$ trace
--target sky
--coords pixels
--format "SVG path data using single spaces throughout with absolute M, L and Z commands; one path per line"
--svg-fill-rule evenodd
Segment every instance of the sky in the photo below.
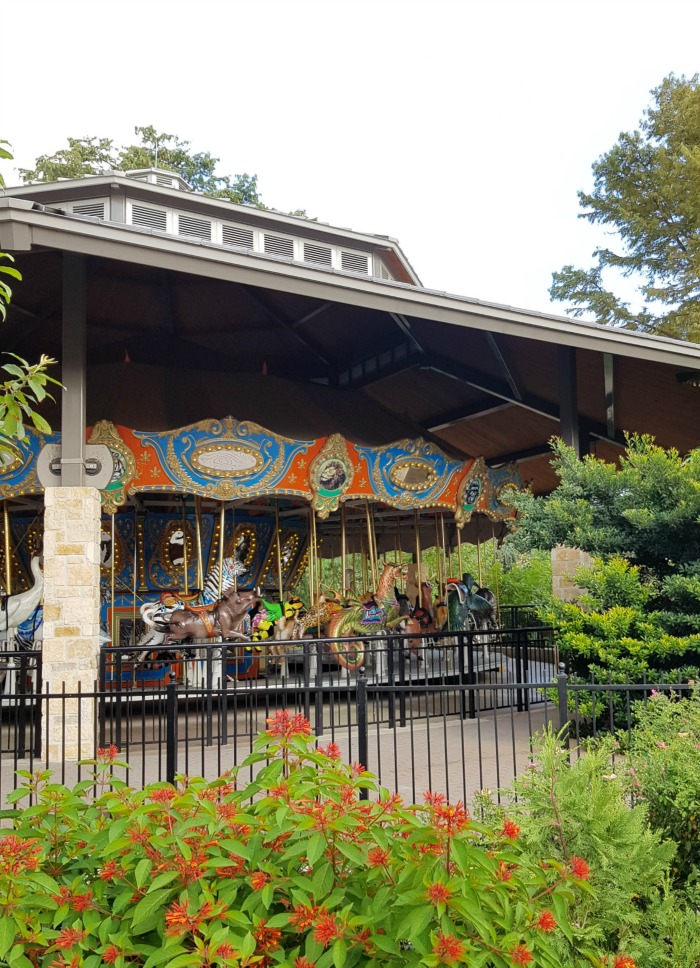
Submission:
M 700 68 L 697 40 L 700 24 L 698 0 L 260 0 L 119 0 L 0 0 L 0 138 L 10 142 L 16 158 L 0 167 L 8 186 L 19 183 L 16 167 L 31 167 L 36 157 L 67 146 L 66 137 L 107 136 L 118 146 L 135 143 L 134 126 L 152 125 L 220 158 L 219 174 L 256 173 L 263 203 L 285 212 L 301 208 L 325 223 L 396 238 L 425 287 L 520 308 L 562 314 L 565 307 L 548 299 L 552 272 L 569 263 L 588 267 L 594 247 L 612 240 L 580 218 L 577 191 L 592 189 L 591 163 L 612 147 L 621 131 L 636 129 L 654 89 L 668 73 L 691 76 Z

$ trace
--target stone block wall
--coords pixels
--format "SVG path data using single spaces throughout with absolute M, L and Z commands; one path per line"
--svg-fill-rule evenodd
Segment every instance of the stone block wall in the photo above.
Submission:
M 98 672 L 100 609 L 100 527 L 101 515 L 100 492 L 94 487 L 50 487 L 45 492 L 44 542 L 44 611 L 42 671 L 44 686 L 53 695 L 62 692 L 93 691 Z M 94 756 L 93 742 L 94 710 L 93 700 L 66 700 L 65 711 L 59 699 L 48 704 L 48 720 L 43 729 L 44 756 L 48 755 L 49 760 L 65 757 L 69 759 Z
M 552 587 L 553 595 L 563 601 L 572 602 L 580 597 L 582 590 L 574 583 L 573 578 L 579 568 L 591 566 L 592 560 L 591 555 L 577 548 L 571 548 L 563 546 L 557 546 L 551 550 L 552 574 Z

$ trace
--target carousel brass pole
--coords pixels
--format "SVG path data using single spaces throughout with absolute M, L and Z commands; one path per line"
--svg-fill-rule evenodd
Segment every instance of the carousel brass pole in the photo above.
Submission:
M 219 535 L 219 568 L 218 591 L 218 598 L 221 599 L 223 595 L 223 570 L 224 548 L 225 509 L 224 503 L 222 500 L 220 510 Z
M 367 557 L 364 537 L 361 532 L 360 537 L 360 558 L 362 587 L 362 594 L 365 598 L 369 590 L 369 582 L 367 566 Z
M 417 584 L 419 599 L 420 602 L 422 599 L 422 581 L 421 558 L 421 551 L 419 527 L 419 519 L 418 510 L 414 508 L 414 525 L 415 535 L 416 553 L 417 575 Z
M 195 495 L 195 521 L 196 541 L 197 563 L 197 587 L 201 590 L 204 584 L 203 565 L 202 539 L 201 532 L 201 499 L 199 495 Z
M 440 540 L 439 535 L 439 527 L 437 514 L 436 512 L 435 523 L 435 540 L 436 562 L 439 594 L 442 596 L 444 562 L 442 561 Z
M 279 508 L 279 502 L 276 500 L 275 507 L 276 544 L 277 569 L 278 573 L 279 600 L 281 604 L 284 600 L 283 591 L 282 560 L 281 553 L 281 538 L 280 531 Z
M 116 623 L 115 581 L 116 550 L 115 539 L 115 510 L 111 510 L 111 526 L 110 530 L 111 538 L 111 593 L 112 615 L 112 628 L 109 633 L 113 637 L 115 628 L 119 629 Z M 119 639 L 116 643 L 112 641 L 113 646 L 120 646 Z
M 341 514 L 341 587 L 340 592 L 342 598 L 345 594 L 346 588 L 346 536 L 345 507 L 343 503 L 340 510 Z
M 482 564 L 481 551 L 479 519 L 477 514 L 476 519 L 477 547 L 477 556 L 478 578 L 479 586 L 482 586 Z
M 444 513 L 441 513 L 440 521 L 441 525 L 441 530 L 442 544 L 444 559 L 444 579 L 446 585 L 447 579 L 452 576 L 447 572 L 451 571 L 450 562 L 451 557 L 448 553 L 445 532 L 445 524 Z
M 188 586 L 189 582 L 188 567 L 187 544 L 187 527 L 186 504 L 186 499 L 184 494 L 181 499 L 182 501 L 182 519 L 183 541 L 183 562 L 184 584 L 184 592 L 187 596 L 189 590 Z
M 314 541 L 315 525 L 313 514 L 314 514 L 312 506 L 309 511 L 310 515 L 308 532 L 309 532 L 308 564 L 309 586 L 309 608 L 312 608 L 314 604 L 315 586 L 315 545 Z
M 369 507 L 369 502 L 365 500 L 366 512 L 367 528 L 371 578 L 373 585 L 373 590 L 376 591 L 377 585 L 377 566 L 375 556 L 375 550 L 373 541 L 372 526 L 372 519 Z
M 137 521 L 138 515 L 136 507 L 134 510 L 134 545 L 133 568 L 132 599 L 132 614 L 131 645 L 135 647 L 136 641 L 136 620 L 137 583 L 138 561 L 138 532 Z M 114 558 L 114 548 L 113 550 L 113 560 Z
M 496 605 L 498 620 L 500 624 L 500 608 L 499 601 L 500 603 L 499 586 L 499 569 L 496 565 L 496 556 L 497 544 L 495 536 L 495 530 L 493 521 L 491 522 L 492 534 L 492 539 L 494 543 L 494 566 L 495 588 Z
M 460 580 L 463 573 L 462 560 L 461 535 L 461 528 L 457 526 L 456 530 L 457 540 L 458 564 L 458 571 Z
M 311 525 L 312 557 L 314 561 L 315 593 L 315 601 L 317 608 L 317 634 L 320 638 L 321 633 L 320 604 L 320 588 L 321 584 L 320 575 L 320 563 L 317 556 L 318 552 L 316 522 L 315 514 L 313 508 L 310 509 L 311 517 Z
M 9 512 L 9 499 L 5 499 L 3 510 L 4 518 L 4 537 L 5 559 L 5 589 L 7 597 L 12 594 L 11 583 L 11 546 L 10 535 Z

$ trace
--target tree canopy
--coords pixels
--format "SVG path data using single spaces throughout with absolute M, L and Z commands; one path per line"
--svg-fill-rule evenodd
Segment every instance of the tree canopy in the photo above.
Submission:
M 616 144 L 593 164 L 594 191 L 578 193 L 582 217 L 617 234 L 617 246 L 594 250 L 595 265 L 587 270 L 569 264 L 553 274 L 551 298 L 572 304 L 567 310 L 572 316 L 592 315 L 597 322 L 700 342 L 700 132 L 700 80 L 697 74 L 688 79 L 670 74 L 652 93 L 652 103 L 645 111 L 638 130 L 621 133 Z M 635 281 L 643 308 L 638 310 L 607 287 L 611 269 Z
M 98 174 L 110 170 L 129 170 L 154 167 L 174 171 L 195 191 L 214 197 L 227 199 L 232 202 L 265 208 L 258 192 L 257 175 L 243 174 L 232 176 L 216 174 L 216 167 L 219 161 L 208 152 L 190 152 L 190 142 L 179 139 L 177 135 L 157 132 L 152 125 L 134 128 L 141 142 L 117 148 L 112 139 L 99 137 L 68 138 L 68 147 L 38 157 L 32 169 L 18 169 L 24 183 L 39 181 L 54 181 L 60 178 L 74 178 Z M 304 216 L 304 212 L 293 213 Z

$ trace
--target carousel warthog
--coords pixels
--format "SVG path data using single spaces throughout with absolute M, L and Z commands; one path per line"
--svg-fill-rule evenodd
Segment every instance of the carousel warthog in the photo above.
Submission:
M 190 637 L 195 638 L 214 638 L 220 636 L 224 639 L 237 638 L 248 638 L 239 631 L 247 613 L 261 598 L 255 590 L 241 591 L 232 586 L 217 603 L 204 606 L 187 606 L 173 610 L 168 621 L 169 630 L 166 642 L 178 642 Z

